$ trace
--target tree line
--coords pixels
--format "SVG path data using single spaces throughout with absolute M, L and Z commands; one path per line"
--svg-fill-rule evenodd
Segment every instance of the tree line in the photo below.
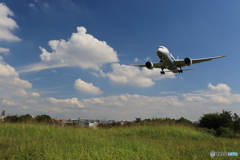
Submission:
M 33 117 L 29 114 L 25 114 L 27 115 L 9 115 L 4 118 L 4 122 L 9 123 L 17 123 L 32 122 L 37 122 L 41 123 L 44 122 L 48 122 L 52 120 L 52 118 L 48 115 L 38 115 L 34 117 Z
M 199 120 L 199 123 L 194 123 L 182 117 L 178 119 L 164 118 L 157 118 L 147 119 L 141 120 L 141 118 L 136 118 L 135 122 L 138 123 L 152 122 L 167 123 L 178 123 L 190 125 L 194 125 L 198 127 L 198 129 L 200 129 L 219 137 L 227 137 L 232 138 L 230 137 L 235 137 L 240 134 L 240 118 L 236 113 L 232 114 L 231 111 L 227 111 L 223 110 L 222 113 L 217 112 L 213 113 L 204 114 Z
M 231 111 L 227 111 L 223 110 L 221 113 L 215 112 L 217 113 L 211 113 L 205 114 L 199 119 L 199 123 L 194 123 L 187 119 L 183 117 L 179 118 L 180 119 L 163 118 L 159 118 L 155 117 L 142 120 L 141 118 L 135 118 L 135 122 L 128 122 L 124 123 L 124 126 L 148 125 L 163 124 L 181 124 L 193 126 L 204 131 L 220 137 L 234 137 L 238 134 L 239 136 L 240 132 L 240 118 L 236 113 L 232 114 Z M 44 123 L 50 122 L 54 120 L 48 115 L 38 115 L 35 117 L 30 116 L 32 115 L 27 114 L 25 115 L 9 115 L 4 118 L 4 122 L 9 123 L 33 122 Z M 118 127 L 123 125 L 119 122 L 115 122 L 117 123 L 107 124 L 99 124 L 98 127 L 105 128 Z

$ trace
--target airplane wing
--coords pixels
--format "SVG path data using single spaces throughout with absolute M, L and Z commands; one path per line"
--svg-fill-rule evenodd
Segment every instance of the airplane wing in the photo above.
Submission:
M 214 59 L 225 57 L 227 56 L 225 55 L 221 56 L 215 57 L 204 58 L 198 59 L 192 59 L 192 64 L 204 62 L 213 60 Z M 185 61 L 184 63 L 184 59 L 180 60 L 175 60 L 174 63 L 177 67 L 182 67 L 186 66 Z
M 186 71 L 193 70 L 195 69 L 182 69 L 182 71 Z M 163 71 L 166 72 L 171 72 L 173 71 L 167 70 Z
M 163 62 L 156 62 L 154 63 L 153 64 L 153 68 L 161 68 L 165 69 L 166 68 Z M 145 64 L 140 64 L 132 65 L 132 64 L 129 66 L 135 66 L 142 67 L 146 67 Z M 183 63 L 184 63 L 184 62 L 183 61 Z

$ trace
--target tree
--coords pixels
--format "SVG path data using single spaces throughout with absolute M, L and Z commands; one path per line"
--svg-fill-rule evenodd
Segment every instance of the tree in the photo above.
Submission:
M 33 121 L 33 117 L 29 114 L 25 114 L 27 115 L 22 115 L 18 117 L 20 123 L 21 122 L 29 122 Z
M 175 121 L 178 123 L 187 123 L 191 124 L 193 123 L 189 120 L 183 117 L 180 118 Z
M 9 115 L 4 118 L 4 122 L 9 122 L 14 123 L 19 122 L 19 119 L 17 115 Z
M 230 138 L 234 137 L 234 135 L 235 135 L 233 130 L 228 127 L 221 127 L 223 126 L 219 127 L 216 131 L 216 136 Z
M 216 130 L 217 129 L 219 128 L 221 124 L 220 123 L 220 116 L 218 112 L 214 113 L 212 113 L 206 114 L 201 117 L 200 118 L 199 123 L 200 121 L 199 125 L 200 127 L 204 127 L 210 129 L 212 128 Z
M 141 122 L 141 118 L 139 118 L 135 117 L 136 120 L 134 121 L 137 123 Z
M 52 118 L 48 115 L 38 115 L 33 119 L 37 122 L 48 122 L 52 120 Z
M 222 113 L 219 114 L 220 118 L 219 120 L 220 126 L 225 127 L 233 128 L 231 127 L 233 127 L 233 123 L 231 111 L 227 111 L 223 110 Z
M 240 118 L 235 112 L 233 116 L 232 115 L 233 123 L 233 127 L 232 127 L 235 133 L 240 133 Z
M 214 129 L 216 130 L 221 127 L 228 128 L 229 128 L 235 132 L 235 133 L 239 133 L 240 131 L 240 120 L 239 116 L 235 113 L 232 115 L 231 111 L 227 111 L 223 110 L 222 113 L 212 113 L 206 114 L 201 117 L 200 118 L 200 122 L 199 126 L 201 127 L 205 127 L 209 129 L 213 128 Z M 221 132 L 223 130 L 222 128 Z

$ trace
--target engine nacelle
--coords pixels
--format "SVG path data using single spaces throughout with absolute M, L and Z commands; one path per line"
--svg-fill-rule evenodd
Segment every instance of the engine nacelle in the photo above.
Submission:
M 187 57 L 187 58 L 184 59 L 184 63 L 188 66 L 191 66 L 192 64 L 192 59 Z
M 146 68 L 151 69 L 153 69 L 153 63 L 149 61 L 145 63 Z

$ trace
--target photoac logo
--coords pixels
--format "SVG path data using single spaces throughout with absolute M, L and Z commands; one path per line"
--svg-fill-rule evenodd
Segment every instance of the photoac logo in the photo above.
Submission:
M 215 156 L 215 152 L 213 151 L 211 151 L 210 154 L 211 157 L 214 157 Z

